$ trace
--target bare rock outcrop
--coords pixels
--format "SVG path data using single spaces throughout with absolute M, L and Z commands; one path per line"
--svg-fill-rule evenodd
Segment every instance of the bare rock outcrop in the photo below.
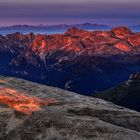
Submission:
M 0 106 L 0 139 L 3 140 L 38 140 L 94 140 L 121 140 L 140 140 L 140 113 L 135 111 L 130 110 L 119 106 L 117 106 L 111 103 L 100 99 L 78 95 L 78 94 L 66 91 L 60 89 L 38 84 L 15 78 L 1 77 L 0 86 L 7 88 L 8 87 L 13 88 L 18 91 L 24 93 L 24 96 L 33 96 L 40 99 L 51 98 L 57 100 L 57 104 L 53 104 L 50 106 L 45 106 L 47 105 L 42 106 L 40 110 L 36 111 L 32 115 L 23 114 L 17 111 L 2 104 Z

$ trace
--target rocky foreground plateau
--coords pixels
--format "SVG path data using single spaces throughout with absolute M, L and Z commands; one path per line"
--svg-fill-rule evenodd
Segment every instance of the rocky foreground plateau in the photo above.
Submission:
M 100 99 L 84 96 L 57 88 L 41 85 L 36 83 L 30 82 L 20 79 L 9 77 L 5 77 L 1 76 L 0 79 L 0 140 L 140 140 L 140 113 L 135 111 L 124 108 L 113 104 L 113 103 L 105 101 Z

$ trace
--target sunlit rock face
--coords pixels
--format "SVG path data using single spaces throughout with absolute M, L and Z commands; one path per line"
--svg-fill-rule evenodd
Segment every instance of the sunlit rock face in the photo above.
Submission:
M 115 28 L 114 28 L 111 30 L 112 32 L 115 36 L 116 37 L 120 38 L 121 39 L 125 38 L 127 36 L 132 34 L 131 30 L 126 27 L 117 27 Z
M 82 54 L 84 52 L 90 52 L 90 55 L 92 52 L 92 55 L 100 55 L 105 54 L 108 56 L 112 56 L 118 54 L 118 55 L 125 52 L 125 53 L 129 53 L 131 52 L 131 48 L 135 46 L 139 46 L 139 40 L 140 38 L 138 33 L 135 34 L 130 31 L 127 27 L 116 27 L 118 28 L 114 28 L 110 31 L 95 31 L 91 32 L 74 28 L 69 29 L 64 35 L 58 35 L 60 34 L 54 35 L 48 35 L 50 36 L 44 35 L 37 35 L 31 43 L 31 47 L 32 51 L 36 54 L 43 55 L 46 57 L 48 53 L 51 53 L 62 50 L 62 51 L 71 52 L 78 54 Z M 114 48 L 114 50 L 113 52 L 109 52 L 110 47 Z M 102 46 L 107 46 L 107 48 L 102 50 Z M 96 50 L 97 47 L 99 51 L 100 49 L 100 53 L 99 54 Z M 115 48 L 119 49 L 118 50 L 115 54 L 116 49 Z
M 41 107 L 44 106 L 54 104 L 56 104 L 56 101 L 49 99 L 42 99 L 32 96 L 27 95 L 14 89 L 13 88 L 0 86 L 0 104 L 3 104 L 8 106 L 16 110 L 17 111 L 27 115 L 30 115 L 34 112 L 41 110 Z M 3 80 L 0 80 L 0 84 L 5 84 L 7 83 Z
M 128 78 L 130 74 L 136 71 L 140 71 L 140 56 L 140 33 L 133 33 L 126 27 L 118 27 L 113 29 L 110 31 L 89 31 L 83 30 L 76 28 L 71 28 L 63 34 L 58 34 L 46 35 L 30 33 L 31 34 L 24 35 L 20 33 L 16 33 L 5 36 L 0 36 L 0 73 L 24 78 L 62 88 L 70 87 L 66 89 L 73 91 L 84 94 L 85 93 L 92 93 L 99 90 L 104 90 L 121 82 Z
M 89 31 L 81 30 L 77 28 L 73 27 L 73 28 L 68 29 L 67 33 L 66 31 L 64 35 L 73 36 L 74 36 L 77 37 L 75 36 L 80 37 L 85 37 L 91 34 L 90 33 Z
M 110 31 L 91 31 L 93 32 L 77 29 L 78 28 L 73 28 L 69 29 L 66 33 L 62 34 L 48 35 L 40 35 L 42 34 L 35 35 L 32 33 L 25 35 L 18 33 L 12 34 L 5 37 L 1 36 L 0 40 L 0 47 L 3 49 L 7 49 L 7 51 L 12 51 L 10 52 L 16 53 L 20 48 L 22 51 L 22 55 L 30 54 L 34 53 L 33 54 L 37 55 L 44 54 L 46 58 L 48 53 L 53 53 L 60 50 L 69 52 L 80 53 L 84 51 L 87 52 L 91 50 L 93 55 L 98 55 L 93 50 L 97 47 L 102 51 L 101 53 L 107 52 L 110 47 L 114 47 L 118 48 L 120 52 L 118 52 L 118 54 L 124 51 L 126 52 L 130 52 L 129 48 L 140 45 L 139 43 L 140 37 L 139 33 L 132 33 L 128 28 L 124 27 L 116 27 L 118 28 L 114 28 Z M 102 45 L 106 45 L 108 49 L 104 50 L 101 50 L 100 46 Z M 114 55 L 114 52 L 113 54 L 109 53 L 106 54 L 110 55 Z
M 125 52 L 130 52 L 131 50 L 131 45 L 125 41 L 118 41 L 115 45 L 115 47 L 119 49 L 120 50 L 124 51 Z
M 127 41 L 134 47 L 139 47 L 140 45 L 140 33 L 136 33 L 136 34 L 131 35 L 127 37 Z

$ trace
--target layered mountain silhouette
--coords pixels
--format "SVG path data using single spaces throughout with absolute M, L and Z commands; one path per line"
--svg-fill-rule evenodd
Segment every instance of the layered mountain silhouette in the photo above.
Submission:
M 139 104 L 140 98 L 140 74 L 138 73 L 133 73 L 135 74 L 131 74 L 129 80 L 126 81 L 118 86 L 114 88 L 112 88 L 103 92 L 99 93 L 93 96 L 100 98 L 110 101 L 118 105 L 119 105 L 135 110 L 140 111 L 140 102 Z
M 4 35 L 8 33 L 13 33 L 17 31 L 26 34 L 24 33 L 34 32 L 36 34 L 37 32 L 41 33 L 45 33 L 49 34 L 54 33 L 63 33 L 70 28 L 75 27 L 80 28 L 78 29 L 93 30 L 107 30 L 112 29 L 109 26 L 101 24 L 100 24 L 84 23 L 82 24 L 66 24 L 50 25 L 44 25 L 42 24 L 37 26 L 25 25 L 20 25 L 8 26 L 0 27 L 0 30 Z
M 65 89 L 79 93 L 89 95 L 97 91 L 101 91 L 116 85 L 121 82 L 127 79 L 130 74 L 140 70 L 140 33 L 134 33 L 126 27 L 120 27 L 114 28 L 110 31 L 88 31 L 79 29 L 73 27 L 63 34 L 44 35 L 40 34 L 35 35 L 34 33 L 24 35 L 20 33 L 11 34 L 4 36 L 0 35 L 0 74 L 8 76 L 12 76 L 19 77 L 33 81 L 59 87 Z

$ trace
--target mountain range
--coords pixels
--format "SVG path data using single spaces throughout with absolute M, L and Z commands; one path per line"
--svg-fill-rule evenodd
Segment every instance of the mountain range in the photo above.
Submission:
M 85 23 L 81 24 L 66 24 L 50 25 L 44 25 L 42 24 L 34 26 L 32 25 L 20 25 L 6 26 L 0 27 L 0 32 L 4 35 L 5 35 L 16 32 L 20 32 L 24 34 L 28 33 L 33 32 L 36 34 L 40 33 L 45 34 L 47 33 L 48 34 L 63 33 L 70 28 L 75 27 L 80 29 L 91 30 L 109 30 L 110 28 L 109 26 L 101 24 L 94 24 L 88 23 Z
M 109 30 L 109 26 L 101 24 L 96 24 L 88 23 L 85 23 L 81 24 L 65 24 L 51 25 L 44 25 L 42 24 L 34 26 L 32 25 L 18 25 L 8 26 L 4 26 L 0 27 L 0 29 L 5 29 L 3 28 L 7 29 L 5 28 L 14 29 L 25 28 L 23 29 L 28 28 L 33 28 L 31 29 L 36 28 L 62 28 L 60 27 L 66 28 L 70 28 L 74 27 L 78 28 L 82 27 L 80 28 L 86 28 L 91 27 L 96 29 L 97 28 L 108 28 Z
M 114 28 L 109 31 L 90 31 L 79 29 L 74 27 L 69 29 L 63 34 L 54 34 L 50 35 L 29 33 L 29 34 L 16 33 L 5 35 L 7 36 L 0 35 L 0 74 L 7 76 L 11 76 L 23 78 L 32 81 L 49 85 L 76 92 L 81 94 L 88 95 L 113 87 L 120 83 L 128 78 L 130 74 L 135 72 L 140 71 L 140 33 L 133 33 L 129 28 L 125 27 L 118 27 Z
M 101 24 L 85 23 L 81 24 L 66 24 L 50 25 L 46 25 L 42 24 L 34 26 L 32 25 L 20 25 L 6 26 L 2 26 L 0 27 L 0 31 L 2 35 L 5 35 L 13 33 L 18 32 L 25 34 L 32 32 L 34 32 L 36 34 L 40 33 L 41 34 L 61 34 L 65 32 L 70 28 L 77 27 L 75 28 L 86 30 L 92 31 L 97 30 L 102 30 L 106 31 L 111 29 L 112 27 L 107 25 Z M 132 26 L 127 26 L 134 32 L 139 32 L 140 30 L 140 25 L 130 25 Z

